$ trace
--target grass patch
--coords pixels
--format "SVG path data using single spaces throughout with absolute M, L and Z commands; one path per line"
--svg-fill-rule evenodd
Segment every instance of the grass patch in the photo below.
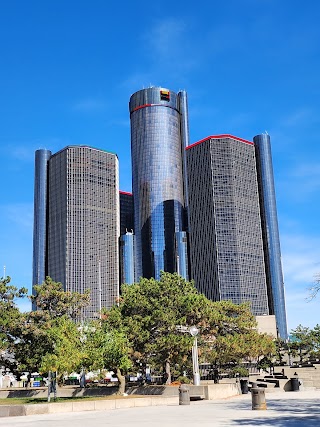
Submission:
M 52 395 L 50 403 L 60 402 L 69 402 L 83 400 L 89 401 L 96 400 L 104 400 L 125 399 L 129 397 L 132 398 L 142 398 L 146 396 L 132 395 L 128 396 L 116 395 L 110 395 L 108 396 L 92 396 L 88 397 L 84 396 L 74 397 L 58 397 L 55 402 Z M 42 398 L 27 397 L 23 398 L 4 398 L 0 399 L 0 405 L 14 405 L 35 404 L 39 404 L 48 403 L 46 398 Z

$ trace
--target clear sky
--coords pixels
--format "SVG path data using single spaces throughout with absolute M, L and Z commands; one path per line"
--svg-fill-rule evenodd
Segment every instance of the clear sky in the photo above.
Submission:
M 27 286 L 31 291 L 34 175 L 34 151 L 43 147 L 55 152 L 69 145 L 85 144 L 118 153 L 120 163 L 120 189 L 131 191 L 130 133 L 128 103 L 131 93 L 151 85 L 158 85 L 175 91 L 186 89 L 189 97 L 190 139 L 192 143 L 212 134 L 228 133 L 247 139 L 265 131 L 271 135 L 289 330 L 300 324 L 311 327 L 320 322 L 320 298 L 307 303 L 308 291 L 320 269 L 320 161 L 320 102 L 320 3 L 314 0 L 299 1 L 295 0 L 156 1 L 70 0 L 12 0 L 1 3 L 0 12 L 0 178 L 1 182 L 0 205 L 0 265 L 11 278 L 13 284 Z

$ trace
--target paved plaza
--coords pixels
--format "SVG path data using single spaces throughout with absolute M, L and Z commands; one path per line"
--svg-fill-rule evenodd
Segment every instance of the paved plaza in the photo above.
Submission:
M 286 426 L 293 427 L 320 427 L 320 390 L 314 391 L 284 392 L 266 393 L 267 409 L 262 411 L 251 410 L 251 394 L 243 395 L 223 400 L 191 402 L 190 406 L 168 406 L 132 408 L 92 412 L 80 412 L 0 418 L 0 427 L 40 427 L 44 426 L 51 427 L 85 427 L 128 426 L 133 427 L 140 426 L 172 426 L 176 427 L 207 426 L 228 427 L 237 426 L 241 427 L 264 426 L 282 427 Z

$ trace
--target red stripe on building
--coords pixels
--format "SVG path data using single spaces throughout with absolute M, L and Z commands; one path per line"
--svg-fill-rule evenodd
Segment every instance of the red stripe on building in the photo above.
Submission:
M 132 112 L 136 111 L 143 108 L 149 107 L 154 105 L 156 104 L 145 104 L 140 106 L 139 106 L 132 110 Z
M 128 195 L 132 196 L 132 193 L 123 191 L 119 191 L 120 194 Z

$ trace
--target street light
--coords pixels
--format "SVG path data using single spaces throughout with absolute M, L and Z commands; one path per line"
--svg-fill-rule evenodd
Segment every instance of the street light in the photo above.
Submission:
M 196 326 L 192 326 L 191 328 L 190 326 L 189 332 L 194 338 L 194 342 L 192 348 L 192 352 L 193 372 L 193 381 L 194 385 L 200 385 L 200 379 L 199 368 L 198 357 L 197 336 L 199 332 L 198 328 Z

